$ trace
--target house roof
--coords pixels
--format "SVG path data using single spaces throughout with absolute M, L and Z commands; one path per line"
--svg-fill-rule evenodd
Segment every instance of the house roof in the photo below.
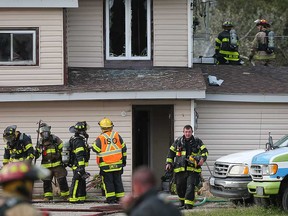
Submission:
M 64 86 L 43 86 L 21 87 L 4 87 L 0 88 L 0 101 L 21 101 L 66 100 L 84 100 L 107 99 L 186 99 L 205 98 L 206 85 L 200 68 L 195 68 L 191 69 L 185 68 L 168 68 L 146 69 L 110 69 L 88 68 L 70 68 L 68 76 L 68 85 Z
M 288 95 L 288 67 L 275 67 L 259 66 L 255 67 L 251 66 L 244 66 L 222 65 L 196 65 L 195 67 L 201 68 L 207 87 L 206 94 L 244 94 L 277 95 Z M 219 79 L 225 80 L 220 86 L 215 86 L 209 85 L 208 80 L 208 75 L 215 76 Z
M 69 68 L 68 81 L 68 85 L 62 86 L 42 86 L 20 87 L 0 87 L 0 101 L 42 101 L 65 100 L 102 100 L 109 99 L 196 99 L 226 101 L 267 102 L 283 102 L 288 101 L 288 67 L 269 67 L 261 66 L 257 67 L 247 66 L 211 65 L 198 65 L 196 63 L 192 69 L 184 68 L 165 68 L 143 69 L 113 69 L 91 68 Z M 225 81 L 219 86 L 209 86 L 208 79 L 209 74 Z

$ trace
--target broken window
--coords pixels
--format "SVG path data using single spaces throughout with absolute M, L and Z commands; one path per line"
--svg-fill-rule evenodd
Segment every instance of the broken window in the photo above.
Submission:
M 150 59 L 150 17 L 150 0 L 106 0 L 106 26 L 109 28 L 106 28 L 106 56 L 108 60 L 117 59 L 133 59 L 137 60 L 146 59 Z
M 0 30 L 0 64 L 3 65 L 31 65 L 36 64 L 36 30 L 25 30 L 21 31 L 15 30 L 9 31 L 11 30 Z

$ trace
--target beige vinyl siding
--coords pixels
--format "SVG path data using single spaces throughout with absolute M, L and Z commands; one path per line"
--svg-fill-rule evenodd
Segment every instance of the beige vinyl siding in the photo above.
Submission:
M 264 148 L 268 140 L 268 133 L 270 132 L 275 142 L 284 135 L 287 134 L 288 122 L 288 104 L 257 103 L 217 102 L 197 101 L 197 111 L 199 115 L 198 124 L 198 128 L 195 134 L 200 137 L 206 145 L 209 151 L 208 165 L 212 168 L 215 160 L 222 156 L 232 153 L 253 149 Z
M 31 135 L 34 147 L 35 146 L 37 133 L 36 134 L 37 125 L 36 123 L 41 119 L 52 126 L 52 133 L 60 137 L 64 141 L 68 141 L 73 134 L 69 133 L 68 129 L 78 121 L 82 121 L 86 120 L 90 127 L 88 141 L 90 145 L 101 132 L 98 123 L 104 116 L 111 118 L 115 126 L 114 129 L 120 133 L 126 143 L 128 150 L 127 166 L 124 168 L 123 181 L 126 192 L 131 191 L 131 181 L 130 179 L 132 170 L 131 165 L 132 143 L 132 119 L 131 106 L 128 102 L 106 101 L 74 101 L 72 102 L 34 102 L 28 103 L 24 102 L 6 103 L 1 103 L 0 110 L 0 130 L 3 132 L 8 125 L 17 125 L 20 131 Z M 91 157 L 87 171 L 94 175 L 99 173 L 99 169 L 96 163 L 96 154 L 91 151 Z M 42 183 L 40 182 L 35 185 L 35 193 L 37 194 L 42 193 Z M 72 173 L 69 167 L 68 170 L 69 176 L 68 174 L 69 186 L 71 183 Z M 3 147 L 0 149 L 1 161 L 1 165 L 3 158 Z M 92 189 L 87 192 L 90 193 L 99 193 L 100 191 Z M 126 112 L 126 116 L 121 115 L 122 110 Z M 39 157 L 36 164 L 40 164 L 41 160 Z M 2 147 L 4 144 L 2 139 L 2 141 Z
M 188 67 L 188 25 L 187 4 L 187 0 L 154 0 L 153 3 L 153 28 L 154 36 L 153 63 L 154 66 L 167 66 Z
M 0 28 L 35 27 L 39 28 L 39 66 L 1 66 L 0 71 L 0 86 L 29 86 L 52 85 L 64 85 L 64 74 L 63 51 L 63 9 L 58 9 L 0 9 Z
M 67 9 L 67 34 L 68 42 L 67 40 L 68 54 L 68 67 L 104 67 L 103 40 L 103 0 L 79 0 L 79 8 L 71 9 Z

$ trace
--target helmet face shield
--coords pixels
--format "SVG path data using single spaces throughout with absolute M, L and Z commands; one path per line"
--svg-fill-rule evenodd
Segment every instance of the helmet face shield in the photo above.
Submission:
M 7 142 L 12 143 L 15 139 L 15 137 L 16 139 L 15 134 L 10 134 L 8 135 L 3 135 L 4 140 Z
M 48 140 L 50 136 L 50 132 L 49 131 L 45 131 L 40 134 L 43 140 Z
M 17 126 L 15 125 L 11 125 L 13 126 L 9 126 L 4 130 L 3 137 L 6 142 L 10 142 L 10 143 L 14 141 L 16 139 L 16 135 L 15 134 Z

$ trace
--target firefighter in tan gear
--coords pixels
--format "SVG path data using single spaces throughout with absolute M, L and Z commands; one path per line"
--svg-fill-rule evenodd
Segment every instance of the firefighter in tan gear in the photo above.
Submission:
M 12 126 L 9 126 L 4 130 L 3 137 L 6 142 L 6 146 L 4 148 L 4 152 L 3 165 L 7 164 L 10 162 L 14 162 L 27 160 L 31 163 L 34 157 L 34 150 L 30 136 L 26 135 L 26 134 L 16 130 L 18 126 L 14 125 L 10 125 Z
M 122 181 L 123 167 L 127 166 L 126 165 L 127 149 L 125 143 L 121 137 L 118 132 L 112 131 L 114 126 L 111 120 L 107 118 L 104 118 L 98 123 L 102 131 L 102 133 L 97 137 L 95 141 L 92 145 L 92 150 L 97 153 L 97 163 L 100 168 L 100 174 L 102 177 L 106 199 L 107 203 L 111 204 L 118 203 L 120 199 L 124 196 L 124 189 Z
M 257 63 L 266 66 L 268 66 L 276 57 L 276 56 L 274 52 L 274 32 L 269 30 L 270 26 L 271 26 L 266 20 L 263 19 L 254 21 L 259 32 L 256 34 L 254 39 L 252 43 L 252 47 L 251 52 L 249 56 L 249 60 L 255 60 L 257 65 Z
M 85 120 L 81 122 L 77 122 L 74 126 L 69 127 L 69 131 L 75 135 L 69 139 L 71 155 L 70 160 L 71 167 L 73 171 L 73 176 L 71 185 L 70 189 L 70 193 L 69 202 L 72 203 L 83 203 L 86 199 L 86 178 L 90 176 L 86 173 L 85 168 L 88 164 L 90 157 L 90 149 L 87 142 L 89 136 L 86 131 L 90 128 L 89 127 Z
M 0 199 L 0 216 L 42 216 L 46 215 L 48 216 L 48 212 L 41 212 L 37 210 L 29 203 L 32 199 L 33 187 L 34 181 L 50 174 L 48 170 L 44 168 L 40 167 L 32 167 L 29 163 L 21 161 L 23 162 L 12 162 L 6 165 L 1 169 L 0 174 L 0 183 L 2 186 L 3 192 Z
M 191 125 L 186 125 L 183 129 L 183 136 L 177 138 L 171 146 L 166 160 L 166 170 L 170 170 L 173 169 L 175 174 L 176 188 L 180 203 L 179 208 L 192 209 L 194 205 L 195 195 L 195 188 L 200 182 L 200 176 L 202 169 L 201 167 L 206 160 L 208 155 L 208 151 L 206 147 L 203 143 L 201 139 L 193 136 L 193 130 Z
M 43 182 L 44 197 L 44 201 L 48 201 L 53 200 L 53 190 L 52 185 L 53 177 L 57 180 L 60 190 L 60 195 L 63 199 L 67 199 L 69 196 L 69 189 L 66 177 L 67 175 L 67 171 L 64 166 L 62 162 L 62 158 L 61 153 L 62 153 L 63 143 L 61 139 L 57 136 L 51 133 L 51 127 L 45 123 L 41 123 L 39 129 L 36 133 L 39 133 L 41 137 L 39 142 L 36 146 L 37 155 L 37 159 L 40 155 L 42 156 L 41 165 L 45 168 L 49 169 L 51 171 L 51 175 L 42 180 Z

